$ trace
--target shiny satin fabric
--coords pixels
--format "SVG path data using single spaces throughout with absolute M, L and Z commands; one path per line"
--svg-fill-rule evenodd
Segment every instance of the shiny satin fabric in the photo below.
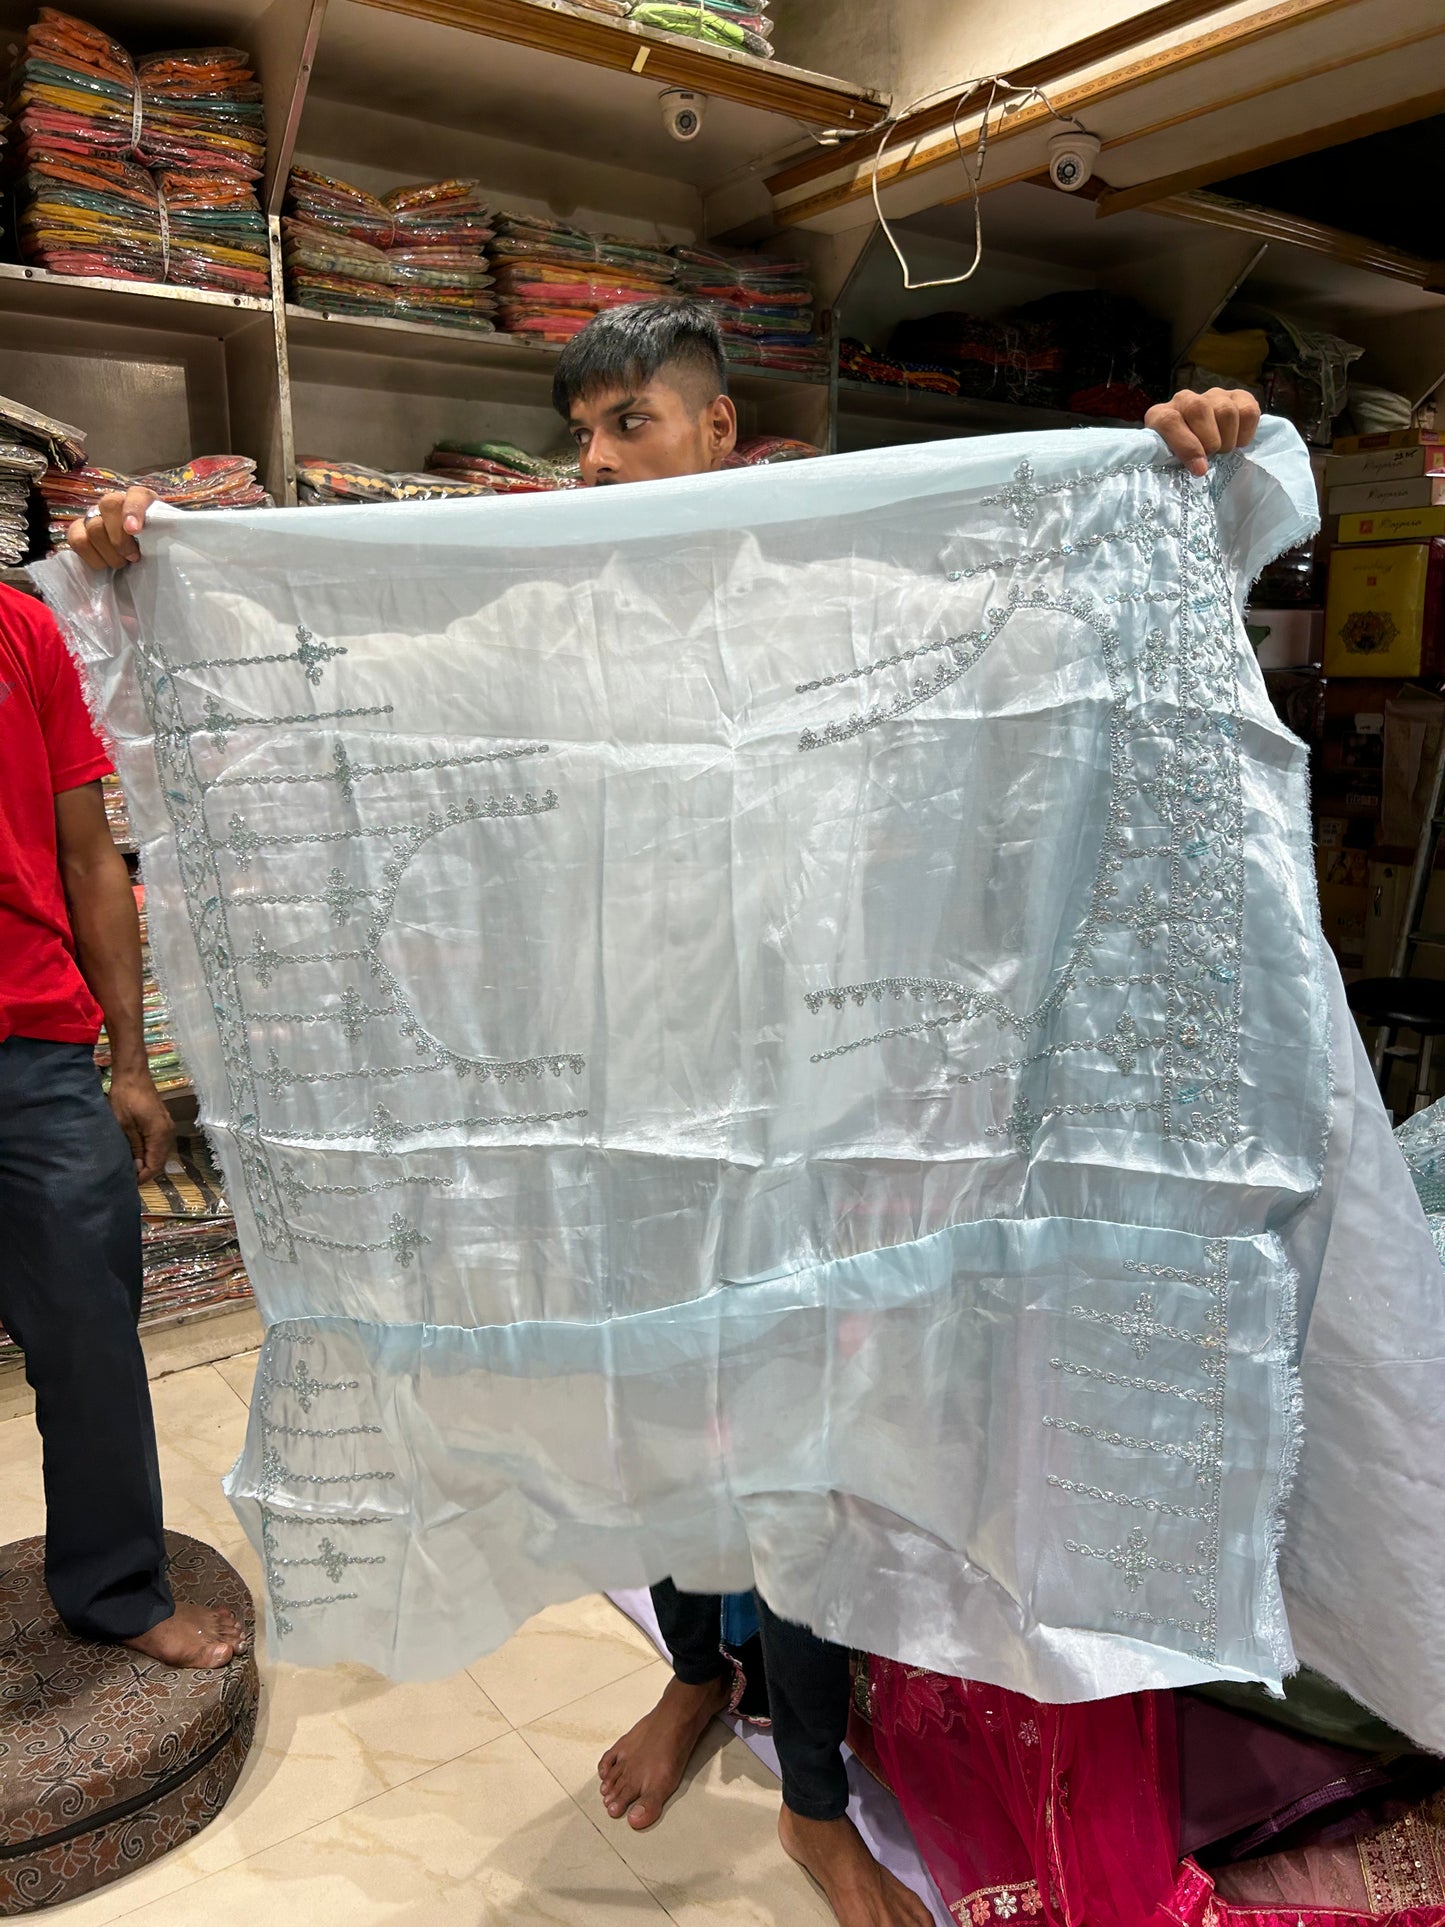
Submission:
M 1293 430 L 1268 421 L 1253 448 L 1192 480 L 1144 433 L 1111 431 L 929 445 L 675 482 L 521 499 L 157 519 L 145 561 L 110 588 L 65 559 L 37 572 L 88 666 L 141 837 L 155 950 L 269 1329 L 246 1448 L 228 1487 L 264 1558 L 278 1652 L 301 1663 L 362 1659 L 396 1675 L 442 1674 L 499 1642 L 547 1601 L 672 1576 L 686 1589 L 761 1589 L 779 1613 L 879 1655 L 1062 1702 L 1218 1677 L 1276 1679 L 1293 1663 L 1275 1557 L 1298 1441 L 1296 1270 L 1283 1236 L 1319 1188 L 1330 1114 L 1328 987 L 1315 905 L 1301 747 L 1273 717 L 1239 617 L 1247 582 L 1314 522 L 1310 468 Z

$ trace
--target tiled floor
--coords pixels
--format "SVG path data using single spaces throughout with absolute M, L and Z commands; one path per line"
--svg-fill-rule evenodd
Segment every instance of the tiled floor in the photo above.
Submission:
M 606 1819 L 596 1793 L 595 1760 L 652 1702 L 665 1676 L 650 1643 L 605 1600 L 593 1598 L 543 1613 L 501 1650 L 450 1681 L 398 1687 L 358 1667 L 306 1672 L 262 1660 L 264 1700 L 256 1746 L 226 1812 L 182 1850 L 108 1888 L 48 1914 L 66 1927 L 125 1921 L 145 1927 L 550 1927 L 824 1927 L 830 1917 L 815 1891 L 776 1843 L 777 1786 L 743 1745 L 718 1726 L 704 1743 L 694 1776 L 655 1832 L 640 1837 Z M 180 1371 L 153 1384 L 169 1525 L 217 1545 L 258 1589 L 259 1567 L 218 1485 L 241 1445 L 255 1356 Z M 22 1415 L 0 1423 L 0 1544 L 43 1527 L 34 1421 Z

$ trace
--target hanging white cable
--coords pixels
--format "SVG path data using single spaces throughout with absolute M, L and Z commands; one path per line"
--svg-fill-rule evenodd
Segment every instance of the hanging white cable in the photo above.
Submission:
M 1059 114 L 1044 91 L 1034 86 L 1018 87 L 1005 76 L 988 75 L 916 98 L 898 115 L 890 116 L 883 124 L 883 135 L 874 158 L 870 179 L 871 193 L 878 223 L 901 269 L 904 288 L 910 291 L 957 285 L 971 278 L 982 262 L 981 186 L 989 136 L 989 117 L 1001 92 L 1006 96 L 998 114 L 1000 125 L 1006 113 L 1036 99 L 1055 120 L 1085 131 L 1075 116 Z M 916 281 L 911 278 L 908 262 L 881 207 L 879 183 L 890 133 L 927 104 L 957 92 L 950 127 L 958 155 L 969 182 L 974 215 L 975 241 L 974 259 L 966 270 L 956 275 Z M 957 124 L 967 102 L 984 86 L 989 89 L 979 125 L 976 158 L 972 162 L 965 153 Z

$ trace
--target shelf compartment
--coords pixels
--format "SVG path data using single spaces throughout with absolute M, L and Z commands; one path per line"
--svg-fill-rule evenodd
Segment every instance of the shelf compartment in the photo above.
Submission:
M 0 315 L 81 322 L 223 338 L 253 325 L 258 316 L 271 316 L 272 300 L 156 283 L 64 276 L 23 264 L 0 262 Z

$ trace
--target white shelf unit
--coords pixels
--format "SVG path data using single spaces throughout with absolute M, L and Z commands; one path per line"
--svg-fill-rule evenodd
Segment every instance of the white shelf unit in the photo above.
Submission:
M 19 262 L 11 222 L 0 253 L 0 391 L 83 427 L 94 463 L 131 472 L 225 450 L 253 456 L 277 502 L 295 502 L 295 453 L 416 470 L 440 438 L 510 439 L 537 454 L 560 446 L 562 429 L 549 403 L 554 352 L 509 338 L 420 323 L 318 314 L 280 302 L 279 220 L 292 161 L 377 189 L 457 175 L 478 179 L 489 205 L 554 215 L 589 229 L 665 245 L 706 235 L 710 195 L 813 146 L 813 128 L 876 122 L 884 105 L 867 90 L 536 0 L 167 0 L 74 0 L 74 8 L 139 54 L 163 46 L 235 43 L 249 53 L 265 87 L 269 156 L 262 197 L 271 221 L 277 303 L 143 284 L 62 278 Z M 827 441 L 830 385 L 747 369 L 732 381 L 744 433 L 777 432 Z M 668 83 L 705 88 L 709 100 L 702 137 L 683 146 L 666 135 L 656 97 Z M 0 0 L 0 60 L 8 64 L 37 8 L 27 0 Z

